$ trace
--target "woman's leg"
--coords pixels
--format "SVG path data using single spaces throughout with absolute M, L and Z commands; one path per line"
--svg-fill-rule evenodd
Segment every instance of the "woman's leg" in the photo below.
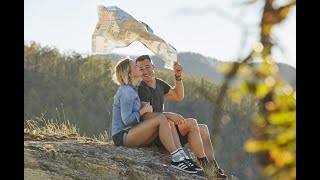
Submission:
M 157 115 L 150 118 L 145 118 L 142 122 L 135 126 L 130 129 L 127 135 L 126 140 L 126 145 L 130 147 L 133 146 L 139 146 L 146 145 L 153 141 L 158 135 L 161 141 L 164 146 L 170 153 L 176 150 L 177 148 L 175 145 L 172 135 L 170 126 L 168 123 L 166 116 L 162 114 Z

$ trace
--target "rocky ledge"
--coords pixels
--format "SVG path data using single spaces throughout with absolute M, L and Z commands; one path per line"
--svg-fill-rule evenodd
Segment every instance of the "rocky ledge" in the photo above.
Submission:
M 191 174 L 185 173 L 170 167 L 170 157 L 168 153 L 156 148 L 138 148 L 116 147 L 111 142 L 104 142 L 89 138 L 70 135 L 68 136 L 41 134 L 35 134 L 31 132 L 25 131 L 24 136 L 24 179 L 43 179 L 62 179 L 66 180 L 71 179 L 133 179 L 141 180 L 158 179 L 166 180 L 171 179 L 187 180 L 189 179 L 202 180 L 207 178 L 198 174 Z

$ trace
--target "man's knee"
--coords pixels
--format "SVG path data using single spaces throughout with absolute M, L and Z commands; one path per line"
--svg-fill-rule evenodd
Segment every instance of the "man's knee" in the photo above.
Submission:
M 189 130 L 190 129 L 197 130 L 199 130 L 198 123 L 196 119 L 192 118 L 188 118 L 186 122 L 187 123 L 188 123 Z
M 200 130 L 205 131 L 209 131 L 208 128 L 209 127 L 205 124 L 198 124 Z

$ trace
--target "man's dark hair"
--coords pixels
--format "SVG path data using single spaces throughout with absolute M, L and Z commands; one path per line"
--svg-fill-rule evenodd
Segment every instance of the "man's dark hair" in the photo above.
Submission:
M 150 57 L 148 56 L 150 55 L 142 55 L 136 58 L 136 63 L 139 61 L 144 61 L 142 60 L 148 59 L 152 64 L 152 61 Z

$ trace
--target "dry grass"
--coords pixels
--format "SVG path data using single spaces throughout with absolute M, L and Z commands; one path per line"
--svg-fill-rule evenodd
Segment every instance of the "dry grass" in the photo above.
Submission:
M 24 130 L 25 133 L 28 132 L 32 134 L 33 136 L 38 137 L 43 137 L 43 135 L 66 136 L 64 137 L 78 137 L 91 138 L 89 137 L 88 137 L 84 134 L 81 136 L 79 132 L 79 129 L 68 121 L 64 121 L 52 120 L 54 119 L 46 120 L 43 116 L 41 117 L 35 117 L 34 119 L 26 120 Z M 108 142 L 112 141 L 108 134 L 107 131 L 105 131 L 99 135 L 98 138 L 94 136 L 93 137 L 93 141 Z
M 35 117 L 35 120 L 26 120 L 25 125 L 25 131 L 28 131 L 35 135 L 47 134 L 54 135 L 69 136 L 73 136 L 80 137 L 79 131 L 76 127 L 75 125 L 70 124 L 70 122 L 68 121 L 59 121 L 51 119 L 52 120 L 47 120 L 43 117 Z
M 216 171 L 214 167 L 212 166 L 207 167 L 209 168 L 204 168 L 204 172 L 207 176 L 209 180 L 214 180 L 218 178 L 215 178 L 216 176 Z
M 94 135 L 94 139 L 98 140 L 99 141 L 105 142 L 109 142 L 113 143 L 111 136 L 110 138 L 108 133 L 109 132 L 105 131 L 104 132 L 99 134 L 98 138 L 97 139 Z

